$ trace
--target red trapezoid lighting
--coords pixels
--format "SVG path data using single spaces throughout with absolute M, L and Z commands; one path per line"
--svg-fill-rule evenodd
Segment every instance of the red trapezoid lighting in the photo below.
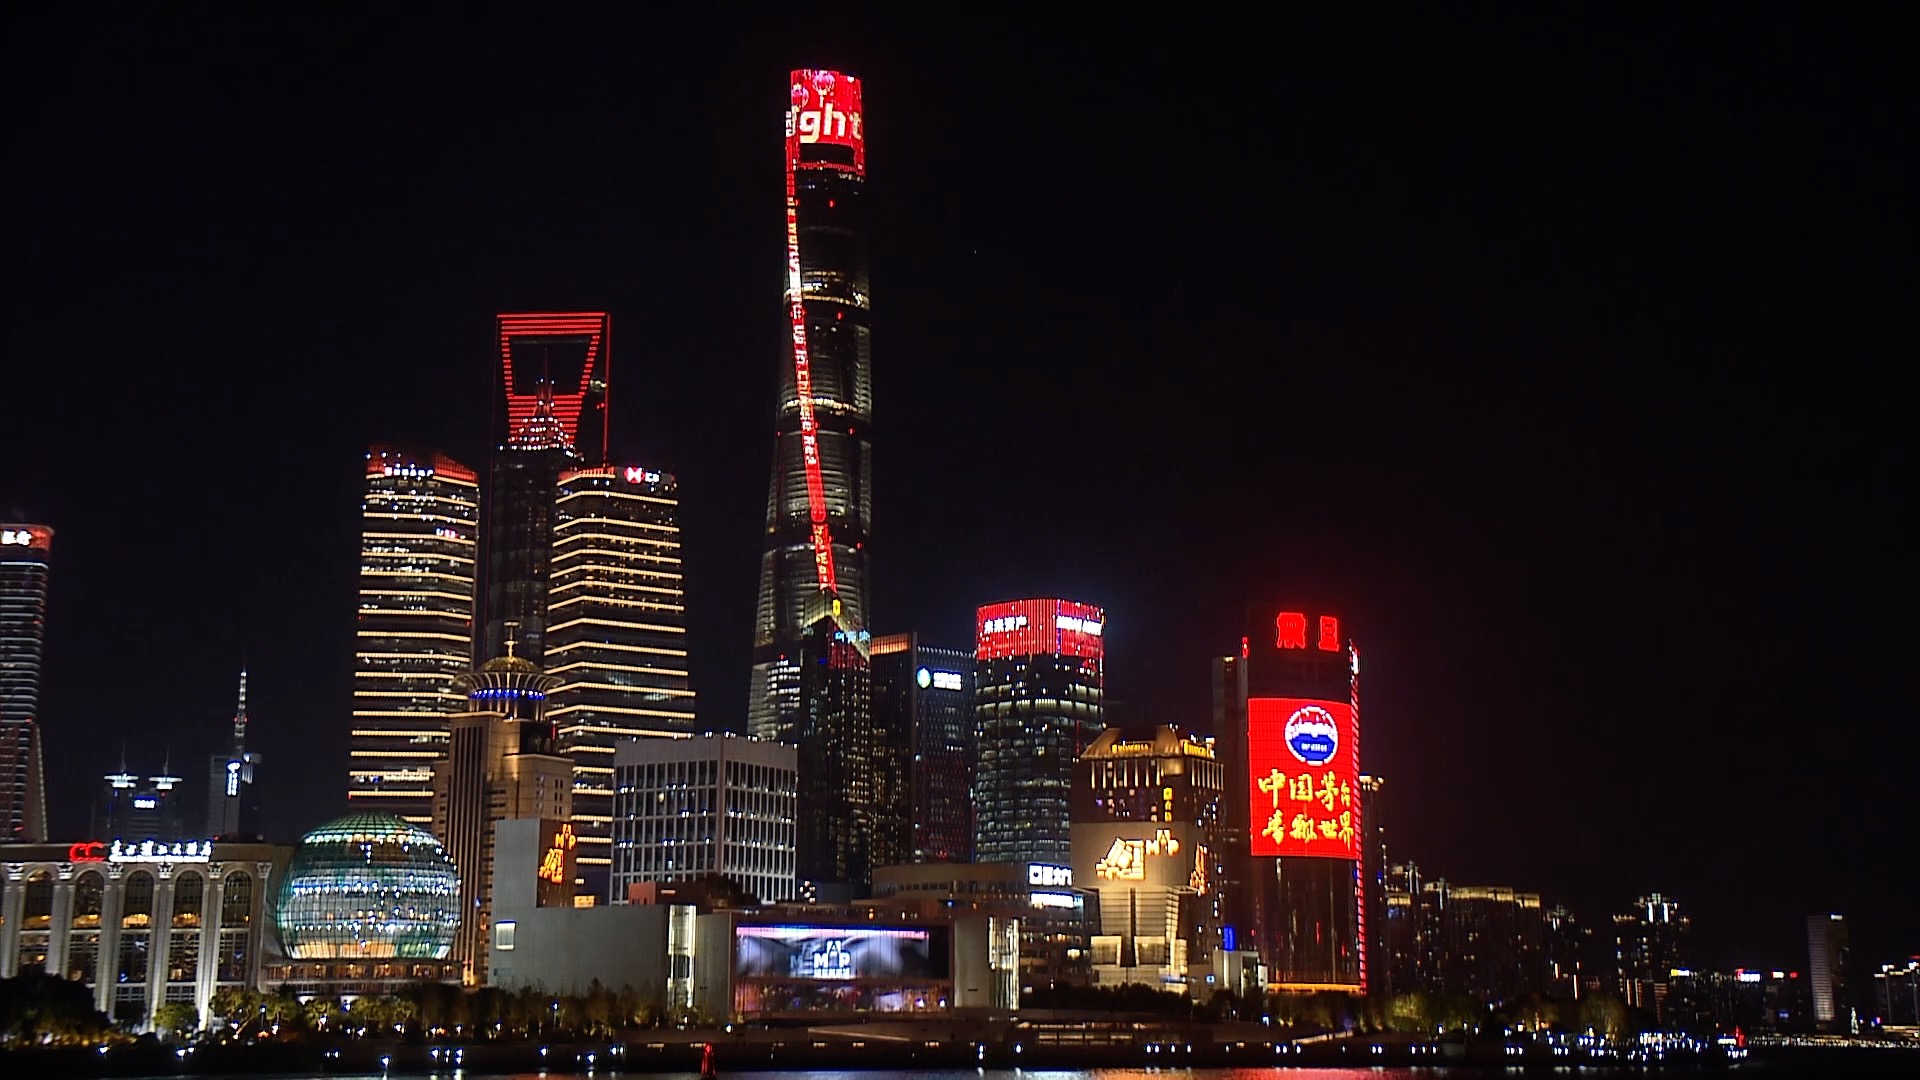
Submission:
M 568 442 L 577 444 L 580 431 L 580 419 L 596 372 L 604 372 L 604 351 L 610 328 L 609 315 L 604 312 L 578 312 L 570 313 L 548 313 L 498 314 L 497 333 L 503 371 L 509 433 L 516 431 L 533 418 L 540 406 L 540 393 L 515 392 L 514 343 L 537 343 L 539 339 L 586 339 L 585 359 L 576 378 L 557 378 L 551 393 L 553 415 L 564 429 Z

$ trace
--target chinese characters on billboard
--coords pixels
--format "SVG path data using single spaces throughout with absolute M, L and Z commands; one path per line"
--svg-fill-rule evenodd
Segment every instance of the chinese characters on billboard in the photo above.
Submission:
M 1297 698 L 1251 698 L 1247 701 L 1250 820 L 1252 824 L 1251 853 L 1256 857 L 1274 856 L 1360 859 L 1362 849 L 1358 727 L 1351 702 Z
M 1098 660 L 1104 656 L 1104 612 L 1097 606 L 1056 599 L 1032 599 L 996 603 L 979 607 L 976 618 L 976 658 L 984 660 L 1018 656 L 1059 655 Z

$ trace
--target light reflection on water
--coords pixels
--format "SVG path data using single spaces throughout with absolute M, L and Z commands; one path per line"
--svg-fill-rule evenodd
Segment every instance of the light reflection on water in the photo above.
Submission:
M 1285 1080 L 1395 1080 L 1494 1075 L 1522 1070 L 1456 1069 L 1441 1067 L 1271 1067 L 1267 1068 L 1196 1068 L 994 1069 L 896 1070 L 724 1070 L 723 1080 L 991 1080 Z M 454 1078 L 454 1072 L 432 1073 L 307 1074 L 278 1076 L 275 1080 L 396 1080 L 401 1076 Z M 477 1073 L 461 1071 L 458 1080 L 553 1080 L 590 1074 L 565 1072 Z M 697 1072 L 631 1072 L 596 1070 L 591 1076 L 649 1078 L 653 1080 L 698 1080 Z

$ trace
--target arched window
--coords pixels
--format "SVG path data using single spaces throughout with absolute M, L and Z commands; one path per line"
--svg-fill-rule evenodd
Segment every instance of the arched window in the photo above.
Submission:
M 22 930 L 44 930 L 50 928 L 53 902 L 53 880 L 50 872 L 42 869 L 29 877 L 25 886 L 23 902 L 23 916 Z
M 237 870 L 227 874 L 223 880 L 223 892 L 221 906 L 220 923 L 221 927 L 244 927 L 250 924 L 253 886 L 253 876 L 247 872 Z
M 75 884 L 73 915 L 71 925 L 75 929 L 96 929 L 100 926 L 103 910 L 105 883 L 103 875 L 96 871 L 89 871 L 78 875 Z
M 125 888 L 122 921 L 123 929 L 151 927 L 152 920 L 154 895 L 154 880 L 151 873 L 144 871 L 136 871 L 128 876 Z
M 176 877 L 173 893 L 172 927 L 177 928 L 191 928 L 201 926 L 205 889 L 205 877 L 197 872 L 185 872 Z

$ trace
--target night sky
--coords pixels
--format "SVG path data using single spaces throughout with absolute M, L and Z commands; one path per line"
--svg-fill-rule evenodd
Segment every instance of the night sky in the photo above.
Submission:
M 497 310 L 611 311 L 615 456 L 670 468 L 682 481 L 695 681 L 705 726 L 741 727 L 782 325 L 781 125 L 790 66 L 840 66 L 866 79 L 875 305 L 875 628 L 967 645 L 976 603 L 1050 593 L 1105 605 L 1115 718 L 1207 726 L 1207 658 L 1236 648 L 1249 599 L 1337 610 L 1364 652 L 1365 767 L 1387 778 L 1390 851 L 1452 881 L 1533 888 L 1598 921 L 1649 889 L 1675 895 L 1696 918 L 1701 962 L 1805 966 L 1804 916 L 1836 909 L 1851 916 L 1857 964 L 1920 952 L 1911 870 L 1920 835 L 1909 645 L 1904 410 L 1894 394 L 1892 308 L 1912 306 L 1912 96 L 1883 26 L 1768 23 L 1764 11 L 1623 25 L 1456 13 L 1423 23 L 995 26 L 949 11 L 936 29 L 818 16 L 780 26 L 321 15 L 310 21 L 123 9 L 110 17 L 38 13 L 6 36 L 6 359 L 0 363 L 0 508 L 57 528 L 43 714 L 55 835 L 78 838 L 99 777 L 119 761 L 201 778 L 248 663 L 271 833 L 285 840 L 343 809 L 362 452 L 371 441 L 424 442 L 485 465 Z

